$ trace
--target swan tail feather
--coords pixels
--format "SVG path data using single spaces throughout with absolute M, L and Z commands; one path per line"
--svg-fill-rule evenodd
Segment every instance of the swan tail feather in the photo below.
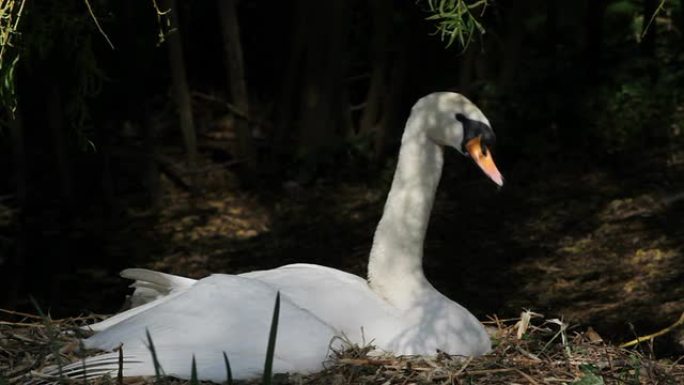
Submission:
M 33 379 L 26 383 L 35 385 L 42 384 L 54 384 L 63 383 L 64 380 L 91 380 L 106 376 L 116 378 L 120 371 L 125 377 L 138 376 L 145 376 L 150 374 L 150 365 L 149 360 L 142 359 L 136 354 L 129 355 L 124 353 L 121 361 L 118 352 L 112 353 L 107 353 L 85 358 L 80 361 L 75 362 L 60 367 L 56 365 L 50 366 L 33 375 Z
M 186 289 L 193 285 L 196 280 L 141 268 L 128 268 L 120 272 L 121 277 L 135 281 L 131 285 L 135 290 L 130 299 L 131 307 L 135 307 L 147 303 L 176 291 Z
M 120 275 L 124 278 L 130 279 L 136 281 L 130 286 L 136 289 L 133 294 L 128 299 L 129 305 L 129 309 L 121 313 L 115 315 L 103 321 L 83 327 L 87 330 L 98 331 L 102 331 L 152 307 L 156 306 L 161 301 L 163 301 L 189 288 L 197 282 L 196 280 L 140 268 L 130 268 L 122 271 Z

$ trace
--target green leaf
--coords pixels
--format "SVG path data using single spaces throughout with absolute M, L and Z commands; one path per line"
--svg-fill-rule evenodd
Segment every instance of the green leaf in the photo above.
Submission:
M 603 378 L 603 377 L 598 375 L 591 372 L 589 372 L 583 376 L 578 380 L 572 382 L 572 385 L 605 385 Z
M 488 4 L 488 0 L 428 0 L 428 6 L 432 14 L 425 19 L 436 23 L 436 28 L 435 34 L 439 34 L 442 41 L 446 41 L 446 47 L 451 46 L 454 42 L 458 41 L 464 51 L 472 41 L 476 33 L 485 34 L 485 29 L 477 18 L 482 16 Z M 474 13 L 479 13 L 478 17 Z
M 117 384 L 119 385 L 123 385 L 123 364 L 124 360 L 123 355 L 123 345 L 120 345 L 118 349 L 118 361 L 117 380 Z
M 581 364 L 580 363 L 579 368 L 582 373 L 589 374 L 596 374 L 600 373 L 600 369 L 594 365 L 592 364 Z
M 276 341 L 280 307 L 280 294 L 278 291 L 276 297 L 268 342 L 262 382 L 262 384 L 266 385 L 270 385 L 272 381 L 272 369 L 275 349 L 275 345 Z
M 197 371 L 196 360 L 194 353 L 192 357 L 191 372 L 190 385 L 198 385 L 199 383 Z
M 153 360 L 153 362 L 155 370 L 155 378 L 157 382 L 160 382 L 162 376 L 163 370 L 158 360 L 158 359 L 154 345 L 150 333 L 148 329 L 146 329 L 146 334 L 148 341 L 148 349 L 150 350 Z
M 58 374 L 60 382 L 61 383 L 65 381 L 63 373 L 63 364 L 60 352 L 60 348 L 57 341 L 57 331 L 55 331 L 52 323 L 50 317 L 43 312 L 36 299 L 31 296 L 30 299 L 33 305 L 38 313 L 44 324 L 46 329 L 50 348 L 51 352 L 57 360 Z
M 224 350 L 223 355 L 224 361 L 226 369 L 226 376 L 227 374 L 226 383 L 228 385 L 233 385 L 232 371 L 231 368 L 227 355 Z

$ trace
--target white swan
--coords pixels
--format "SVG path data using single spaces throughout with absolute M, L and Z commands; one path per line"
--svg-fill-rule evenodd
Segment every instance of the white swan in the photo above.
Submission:
M 292 264 L 275 269 L 236 275 L 216 274 L 197 281 L 142 269 L 129 269 L 122 272 L 122 276 L 136 280 L 134 298 L 145 303 L 90 327 L 98 333 L 84 341 L 85 347 L 111 351 L 123 343 L 125 376 L 151 375 L 155 373 L 145 334 L 149 329 L 161 366 L 166 374 L 186 379 L 190 377 L 192 356 L 196 356 L 199 379 L 222 382 L 226 377 L 223 351 L 228 355 L 235 379 L 259 376 L 263 367 L 272 311 L 276 292 L 280 291 L 282 299 L 274 366 L 274 372 L 307 372 L 321 370 L 333 336 L 345 336 L 354 343 L 372 342 L 378 349 L 399 355 L 434 354 L 437 350 L 460 355 L 482 355 L 490 349 L 490 340 L 481 323 L 467 310 L 438 292 L 426 279 L 422 267 L 423 243 L 443 161 L 443 146 L 450 146 L 471 157 L 496 184 L 502 185 L 503 181 L 487 149 L 495 138 L 487 119 L 477 107 L 461 94 L 442 92 L 422 97 L 413 107 L 403 135 L 397 167 L 381 220 L 376 230 L 368 266 L 368 280 L 335 269 L 309 264 Z M 109 353 L 89 358 L 85 362 L 87 375 L 117 374 L 119 353 Z M 77 362 L 63 369 L 66 375 L 81 378 L 84 362 Z

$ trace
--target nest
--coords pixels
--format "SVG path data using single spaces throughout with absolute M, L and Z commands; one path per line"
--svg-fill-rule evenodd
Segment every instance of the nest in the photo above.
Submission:
M 272 382 L 282 384 L 445 384 L 554 384 L 594 385 L 623 384 L 684 384 L 684 364 L 677 361 L 653 358 L 652 340 L 640 341 L 629 348 L 623 348 L 606 343 L 592 328 L 580 331 L 557 319 L 546 319 L 535 313 L 523 312 L 520 318 L 505 320 L 494 319 L 486 323 L 494 343 L 493 351 L 482 357 L 469 357 L 453 356 L 440 352 L 432 356 L 409 356 L 399 357 L 374 355 L 372 346 L 354 346 L 342 351 L 333 352 L 323 371 L 309 375 L 288 374 L 276 375 Z M 0 384 L 18 384 L 33 380 L 41 380 L 41 369 L 47 366 L 61 365 L 80 360 L 79 339 L 84 336 L 80 326 L 103 319 L 99 316 L 79 317 L 52 321 L 47 317 L 2 310 L 7 321 L 0 321 Z M 121 379 L 104 378 L 90 383 L 129 384 L 148 384 L 159 383 L 153 378 L 126 377 Z M 190 382 L 169 378 L 161 381 L 168 384 L 186 384 Z

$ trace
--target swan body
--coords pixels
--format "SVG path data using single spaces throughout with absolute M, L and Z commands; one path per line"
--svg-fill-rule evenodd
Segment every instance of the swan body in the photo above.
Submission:
M 487 151 L 493 137 L 489 123 L 477 107 L 462 95 L 445 92 L 431 94 L 419 100 L 413 107 L 403 135 L 397 168 L 381 219 L 376 230 L 368 266 L 368 280 L 339 270 L 313 264 L 293 264 L 270 270 L 256 271 L 238 275 L 215 274 L 198 281 L 142 269 L 124 269 L 122 276 L 135 280 L 133 302 L 138 306 L 91 326 L 96 334 L 84 341 L 84 347 L 110 351 L 121 345 L 124 353 L 123 375 L 154 375 L 154 365 L 147 345 L 146 330 L 150 332 L 161 366 L 166 374 L 186 379 L 190 377 L 192 356 L 196 357 L 199 379 L 222 382 L 226 377 L 223 352 L 229 357 L 234 378 L 250 378 L 260 375 L 263 366 L 274 301 L 277 292 L 281 292 L 281 306 L 273 372 L 308 372 L 321 370 L 331 347 L 339 347 L 341 337 L 358 344 L 372 343 L 379 350 L 399 355 L 429 355 L 439 351 L 460 355 L 481 355 L 490 350 L 490 340 L 481 323 L 465 308 L 441 294 L 426 279 L 422 268 L 423 244 L 436 189 L 441 175 L 444 145 L 454 147 L 465 155 L 470 155 L 490 178 L 500 186 L 503 182 Z M 107 373 L 117 374 L 119 353 L 106 353 L 86 359 L 86 376 L 97 376 Z M 63 369 L 68 376 L 83 376 L 83 362 L 77 362 Z
M 142 311 L 134 308 L 123 318 L 84 341 L 84 347 L 112 351 L 122 346 L 124 357 L 124 376 L 154 376 L 155 370 L 147 339 L 146 332 L 150 333 L 161 367 L 167 375 L 189 379 L 192 359 L 195 355 L 198 372 L 202 379 L 223 382 L 226 378 L 226 369 L 223 357 L 224 351 L 230 361 L 235 378 L 257 377 L 262 372 L 275 297 L 274 287 L 257 280 L 233 275 L 215 274 L 197 281 L 191 286 L 146 304 Z M 311 371 L 319 369 L 335 331 L 313 314 L 301 308 L 283 295 L 281 299 L 277 347 L 273 366 L 276 372 Z M 102 370 L 115 374 L 118 367 L 118 352 L 107 355 L 93 357 L 96 365 L 85 372 L 89 376 L 101 375 Z M 320 344 L 301 344 L 306 340 L 326 341 Z M 73 365 L 72 371 L 82 370 L 82 365 Z

